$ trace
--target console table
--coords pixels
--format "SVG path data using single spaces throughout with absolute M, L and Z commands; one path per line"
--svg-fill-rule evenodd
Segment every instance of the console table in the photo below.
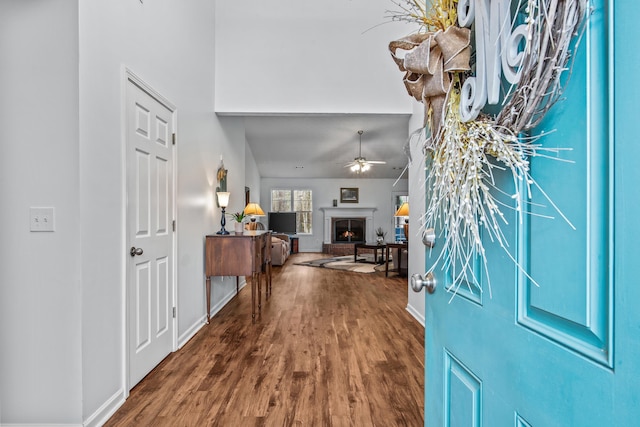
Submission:
M 257 230 L 248 230 L 241 233 L 232 233 L 228 235 L 207 235 L 205 243 L 207 321 L 209 324 L 210 314 L 211 276 L 236 276 L 238 284 L 238 276 L 251 277 L 252 320 L 255 321 L 255 298 L 257 289 L 258 307 L 259 311 L 261 307 L 261 274 L 265 272 L 267 281 L 265 291 L 267 299 L 271 291 L 271 231 Z

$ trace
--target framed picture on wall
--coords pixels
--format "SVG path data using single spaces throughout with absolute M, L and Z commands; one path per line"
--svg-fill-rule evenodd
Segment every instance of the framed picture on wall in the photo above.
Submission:
M 343 203 L 358 203 L 359 199 L 359 189 L 357 188 L 341 188 L 340 191 L 340 202 Z

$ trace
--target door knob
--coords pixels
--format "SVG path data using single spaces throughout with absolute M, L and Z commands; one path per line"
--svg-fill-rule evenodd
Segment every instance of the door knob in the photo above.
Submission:
M 144 249 L 140 248 L 131 247 L 130 254 L 133 257 L 137 255 L 141 255 L 143 254 L 143 250 Z
M 436 236 L 435 233 L 435 229 L 433 228 L 426 228 L 424 232 L 422 238 L 423 245 L 432 249 L 435 245 Z
M 410 281 L 411 287 L 415 292 L 420 292 L 424 286 L 429 294 L 433 294 L 435 292 L 437 283 L 434 275 L 432 272 L 428 272 L 425 279 L 418 273 L 413 274 Z

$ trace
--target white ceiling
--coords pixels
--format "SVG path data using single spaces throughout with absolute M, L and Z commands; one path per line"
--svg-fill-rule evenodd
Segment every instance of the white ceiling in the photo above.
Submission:
M 387 10 L 396 8 L 390 0 L 325 0 L 321 2 L 293 2 L 289 0 L 246 0 L 241 2 L 223 1 L 216 2 L 216 27 L 215 42 L 216 60 L 214 102 L 216 113 L 222 116 L 244 117 L 246 137 L 262 178 L 397 178 L 407 163 L 403 148 L 409 134 L 409 120 L 414 108 L 413 101 L 404 88 L 402 73 L 392 59 L 388 47 L 388 43 L 415 31 L 415 26 L 389 19 Z M 358 155 L 358 130 L 362 130 L 362 156 L 369 160 L 385 160 L 387 165 L 374 165 L 364 175 L 357 175 L 344 166 Z
M 259 169 L 260 177 L 266 178 L 398 178 L 407 163 L 403 148 L 407 140 L 410 114 L 331 114 L 313 115 L 266 115 L 245 117 L 246 138 Z M 363 174 L 358 175 L 343 166 L 358 156 L 359 130 L 363 130 L 362 141 L 362 156 L 369 160 L 385 160 L 386 165 L 372 165 L 371 169 Z

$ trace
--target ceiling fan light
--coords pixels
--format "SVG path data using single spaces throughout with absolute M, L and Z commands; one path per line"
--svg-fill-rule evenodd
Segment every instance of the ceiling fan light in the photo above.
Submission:
M 354 158 L 353 162 L 344 166 L 349 167 L 351 171 L 357 174 L 363 173 L 367 171 L 371 168 L 371 164 L 384 164 L 387 162 L 381 161 L 372 161 L 368 162 L 362 155 L 361 145 L 362 143 L 362 135 L 364 131 L 360 130 L 357 132 L 360 138 L 359 139 L 359 146 L 358 157 Z

